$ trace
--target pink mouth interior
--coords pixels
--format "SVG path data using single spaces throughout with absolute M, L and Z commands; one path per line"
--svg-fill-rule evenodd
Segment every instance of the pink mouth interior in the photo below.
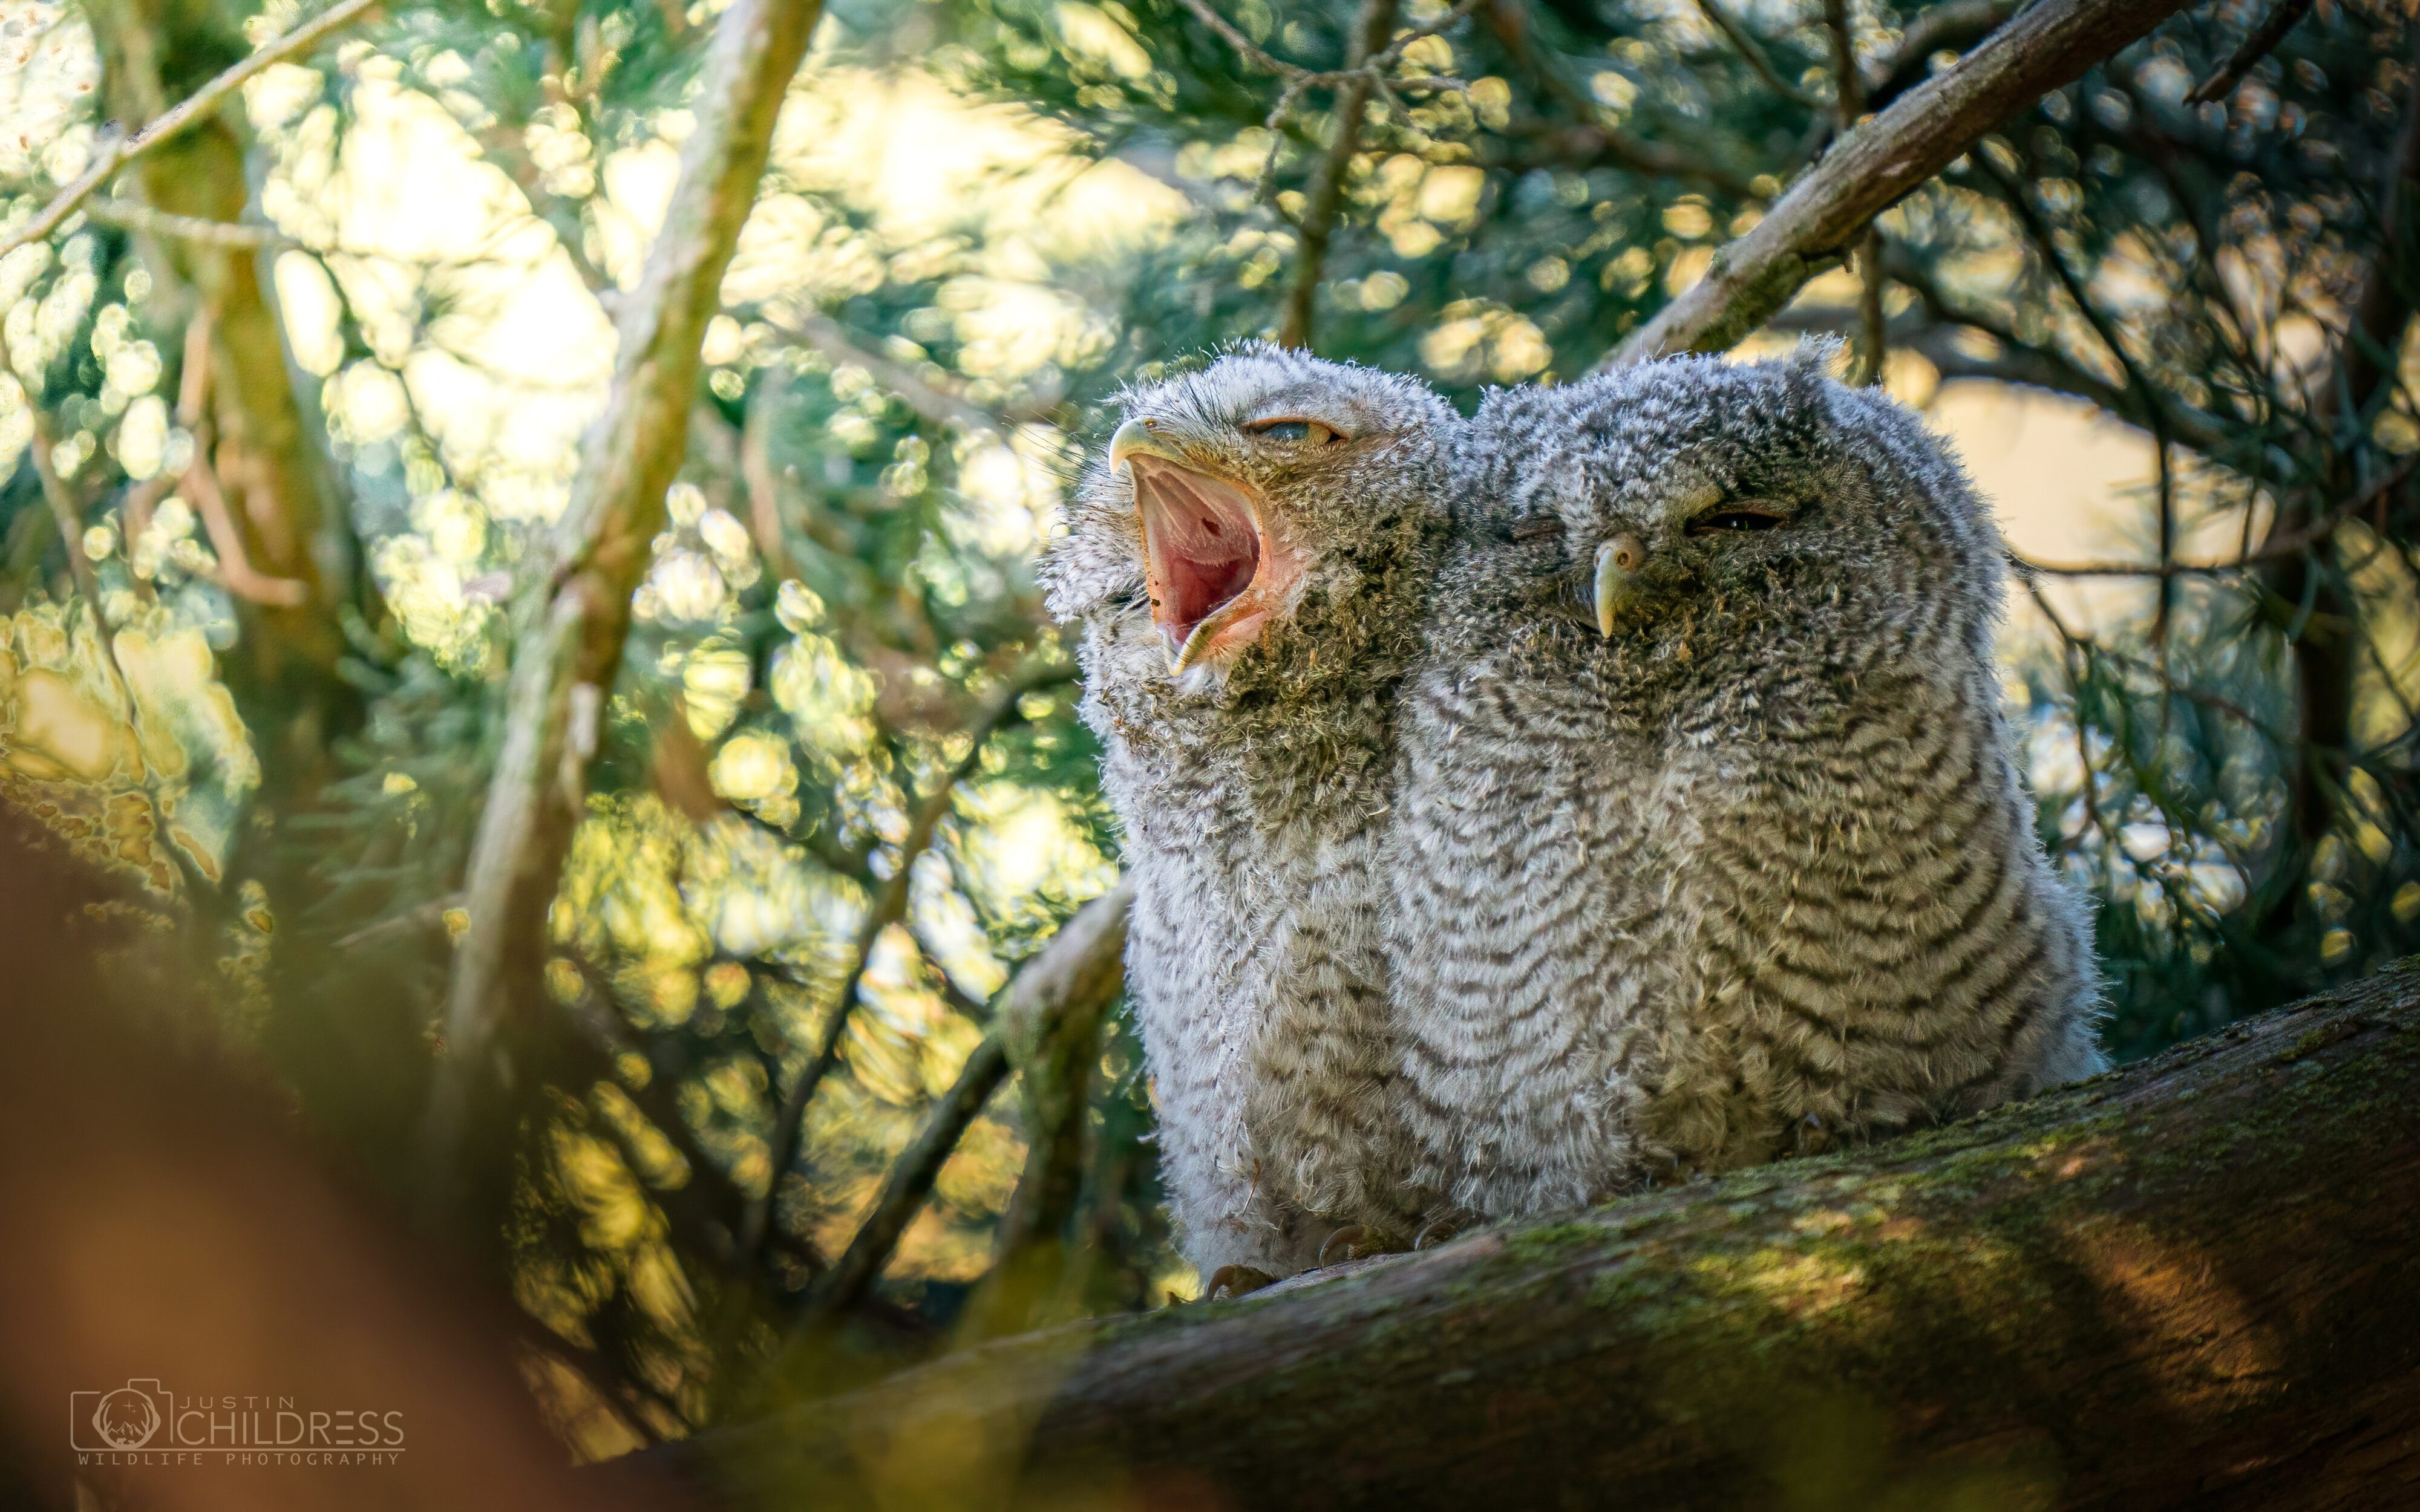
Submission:
M 1168 637 L 1171 652 L 1182 647 L 1202 622 L 1241 596 L 1253 583 L 1261 564 L 1261 537 L 1249 501 L 1239 488 L 1152 457 L 1137 456 L 1131 464 L 1146 543 L 1147 573 L 1155 621 Z

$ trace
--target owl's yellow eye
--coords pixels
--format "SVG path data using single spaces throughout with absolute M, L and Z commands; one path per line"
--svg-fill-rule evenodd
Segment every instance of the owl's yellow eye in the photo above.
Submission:
M 1248 424 L 1243 427 L 1248 433 L 1277 441 L 1325 446 L 1345 439 L 1329 426 L 1317 421 L 1294 418 L 1278 418 Z
M 1769 530 L 1788 522 L 1790 517 L 1779 509 L 1753 501 L 1730 501 L 1690 520 L 1686 527 L 1686 534 L 1696 536 Z

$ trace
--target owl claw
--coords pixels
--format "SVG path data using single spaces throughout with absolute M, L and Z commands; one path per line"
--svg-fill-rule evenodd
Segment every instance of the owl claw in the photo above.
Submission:
M 1432 1219 L 1424 1225 L 1414 1237 L 1411 1247 L 1416 1252 L 1435 1244 L 1443 1243 L 1457 1236 L 1462 1227 L 1462 1220 L 1457 1216 L 1447 1215 Z
M 1332 1232 L 1323 1243 L 1316 1263 L 1319 1268 L 1381 1254 L 1403 1252 L 1406 1246 L 1398 1237 L 1386 1231 L 1357 1224 L 1342 1227 Z
M 1231 1264 L 1219 1268 L 1208 1278 L 1199 1300 L 1205 1303 L 1224 1299 L 1232 1300 L 1273 1284 L 1277 1277 L 1249 1265 Z

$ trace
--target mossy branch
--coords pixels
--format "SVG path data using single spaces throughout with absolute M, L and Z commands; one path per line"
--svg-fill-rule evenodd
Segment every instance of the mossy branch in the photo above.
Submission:
M 1470 1235 L 1435 1250 L 1361 1262 L 1242 1299 L 1063 1328 L 1003 1341 L 669 1452 L 744 1505 L 779 1488 L 795 1505 L 952 1505 L 1072 1503 L 1345 1507 L 1600 1506 L 2384 1507 L 2403 1504 L 2420 1472 L 2420 971 L 2406 965 L 2325 999 L 2276 1011 L 2074 1088 L 1900 1140 L 1652 1193 L 1555 1223 Z

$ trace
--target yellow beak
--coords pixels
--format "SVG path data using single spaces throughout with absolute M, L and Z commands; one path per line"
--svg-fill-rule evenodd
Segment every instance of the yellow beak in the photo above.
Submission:
M 1181 463 L 1185 460 L 1160 434 L 1160 423 L 1151 419 L 1134 418 L 1123 422 L 1113 433 L 1109 443 L 1108 461 L 1112 471 L 1118 471 L 1132 456 L 1140 455 L 1157 457 L 1168 461 Z
M 1648 556 L 1645 545 L 1637 535 L 1622 533 L 1601 544 L 1596 556 L 1593 587 L 1593 607 L 1602 638 L 1610 639 L 1621 616 L 1635 595 L 1637 576 Z

